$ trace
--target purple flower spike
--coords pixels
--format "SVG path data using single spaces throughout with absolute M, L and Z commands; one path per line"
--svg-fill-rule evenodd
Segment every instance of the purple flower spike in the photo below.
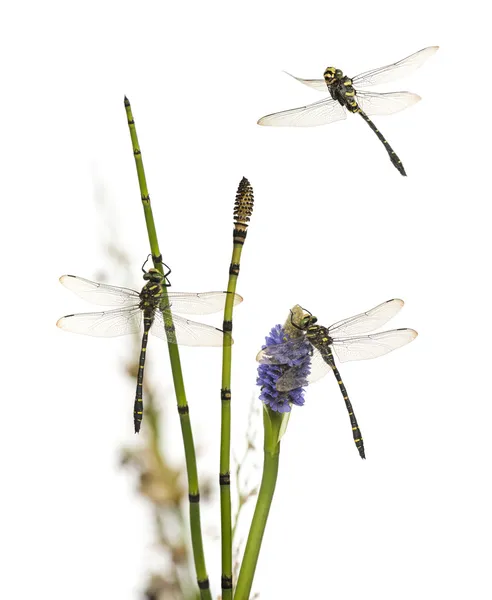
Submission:
M 275 353 L 275 359 L 279 364 L 260 364 L 258 368 L 257 385 L 261 386 L 261 393 L 259 397 L 271 410 L 281 413 L 290 412 L 292 403 L 298 406 L 304 405 L 304 390 L 303 386 L 308 384 L 306 379 L 310 372 L 310 343 L 303 338 L 299 344 L 277 346 Z M 292 367 L 296 367 L 296 377 L 299 381 L 299 387 L 285 392 L 278 391 L 276 387 L 277 382 L 282 375 Z M 283 344 L 291 339 L 281 325 L 275 325 L 266 339 L 266 345 L 262 349 L 279 344 Z

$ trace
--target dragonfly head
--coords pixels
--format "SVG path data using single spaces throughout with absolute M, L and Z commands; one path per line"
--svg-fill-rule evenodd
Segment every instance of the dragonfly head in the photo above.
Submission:
M 329 67 L 325 70 L 324 74 L 324 78 L 327 85 L 331 85 L 335 83 L 337 81 L 342 79 L 343 77 L 343 72 L 339 69 L 337 69 L 333 67 Z
M 145 272 L 143 276 L 144 280 L 148 280 L 153 283 L 161 284 L 164 278 L 164 277 L 158 270 L 154 268 L 150 268 L 147 272 Z
M 295 328 L 303 331 L 307 330 L 309 326 L 313 325 L 317 322 L 317 318 L 305 309 L 301 309 L 307 314 L 299 321 L 299 325 L 294 322 L 294 315 L 291 309 L 291 323 Z
M 301 329 L 306 330 L 308 330 L 311 326 L 316 324 L 317 322 L 317 317 L 316 317 L 312 315 L 308 315 L 302 318 L 300 325 Z

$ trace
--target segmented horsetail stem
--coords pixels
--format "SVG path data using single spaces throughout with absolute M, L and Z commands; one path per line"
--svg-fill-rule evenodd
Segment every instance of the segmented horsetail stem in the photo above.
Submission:
M 212 600 L 205 560 L 201 527 L 200 510 L 200 498 L 196 455 L 189 411 L 183 379 L 178 345 L 168 342 L 168 347 L 175 391 L 176 395 L 184 449 L 187 474 L 191 538 L 198 587 L 201 600 Z M 164 274 L 162 256 L 160 252 L 143 162 L 134 119 L 129 99 L 125 96 L 124 103 L 136 167 L 141 197 L 150 247 L 155 268 Z M 167 301 L 167 289 L 164 285 L 162 292 L 163 302 Z M 172 325 L 172 316 L 170 320 Z
M 221 402 L 221 435 L 219 481 L 220 487 L 221 521 L 222 573 L 221 579 L 223 600 L 232 600 L 233 594 L 233 581 L 232 570 L 233 566 L 232 551 L 232 515 L 230 485 L 230 441 L 231 419 L 231 386 L 233 310 L 237 279 L 239 274 L 241 254 L 246 237 L 249 223 L 253 210 L 254 199 L 252 186 L 244 176 L 238 186 L 235 200 L 233 216 L 234 222 L 232 259 L 229 268 L 229 275 L 223 325 L 223 348 Z

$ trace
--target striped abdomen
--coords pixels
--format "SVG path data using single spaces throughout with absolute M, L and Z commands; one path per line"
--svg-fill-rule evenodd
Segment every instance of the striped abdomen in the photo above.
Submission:
M 336 378 L 343 396 L 348 412 L 351 424 L 354 441 L 361 458 L 365 459 L 365 453 L 362 435 L 359 427 L 347 392 L 339 372 L 336 366 L 331 348 L 327 345 L 324 345 L 318 348 L 321 353 L 323 358 L 331 367 Z
M 153 315 L 148 315 L 144 314 L 144 330 L 143 334 L 137 378 L 136 395 L 134 405 L 134 427 L 135 433 L 139 433 L 143 415 L 143 381 L 147 346 L 149 331 L 153 321 Z
M 387 152 L 392 163 L 402 176 L 406 176 L 405 170 L 401 161 L 392 148 L 386 140 L 382 134 L 377 128 L 370 118 L 366 114 L 366 113 L 359 108 L 358 112 L 374 132 L 383 144 Z

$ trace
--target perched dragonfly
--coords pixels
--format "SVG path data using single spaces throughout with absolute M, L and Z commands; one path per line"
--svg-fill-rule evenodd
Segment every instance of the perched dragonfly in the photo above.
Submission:
M 144 273 L 143 277 L 147 282 L 140 293 L 129 288 L 107 285 L 71 275 L 65 275 L 60 278 L 61 283 L 80 297 L 94 304 L 119 307 L 105 312 L 95 312 L 67 315 L 58 320 L 57 326 L 64 330 L 99 337 L 112 337 L 141 332 L 143 318 L 143 335 L 142 339 L 134 409 L 134 421 L 135 433 L 139 432 L 143 414 L 143 379 L 149 330 L 159 338 L 174 344 L 189 346 L 222 346 L 224 339 L 222 330 L 202 323 L 192 321 L 176 315 L 174 311 L 185 314 L 209 314 L 217 312 L 224 308 L 227 292 L 220 291 L 199 293 L 168 292 L 165 300 L 164 288 L 170 287 L 168 277 L 170 270 L 164 275 L 156 269 L 152 268 L 147 271 L 142 267 Z M 235 293 L 234 304 L 242 303 L 242 297 Z
M 306 106 L 275 113 L 263 117 L 258 121 L 258 125 L 281 126 L 300 126 L 304 127 L 328 124 L 339 120 L 346 119 L 347 111 L 361 116 L 375 133 L 384 146 L 392 163 L 402 176 L 407 176 L 401 161 L 368 115 L 389 115 L 400 111 L 416 103 L 421 99 L 418 95 L 408 92 L 393 92 L 389 93 L 361 92 L 359 88 L 387 83 L 412 73 L 439 49 L 437 45 L 423 49 L 395 63 L 362 73 L 352 78 L 345 76 L 341 70 L 334 67 L 328 67 L 324 73 L 324 79 L 304 79 L 288 74 L 298 81 L 320 92 L 329 92 L 331 97 Z
M 403 328 L 364 335 L 379 328 L 389 321 L 404 305 L 403 299 L 392 299 L 377 306 L 368 311 L 338 322 L 327 328 L 317 324 L 317 318 L 303 308 L 302 311 L 308 315 L 302 317 L 299 323 L 294 323 L 291 310 L 291 323 L 304 334 L 280 344 L 267 346 L 257 354 L 257 361 L 266 364 L 286 364 L 293 351 L 305 344 L 306 338 L 310 343 L 311 373 L 307 376 L 299 376 L 306 371 L 302 364 L 288 368 L 278 380 L 276 386 L 279 391 L 289 391 L 317 381 L 331 371 L 335 374 L 349 414 L 355 443 L 361 457 L 365 458 L 363 439 L 347 392 L 335 362 L 335 356 L 341 362 L 368 359 L 379 357 L 412 341 L 418 334 L 413 329 Z

